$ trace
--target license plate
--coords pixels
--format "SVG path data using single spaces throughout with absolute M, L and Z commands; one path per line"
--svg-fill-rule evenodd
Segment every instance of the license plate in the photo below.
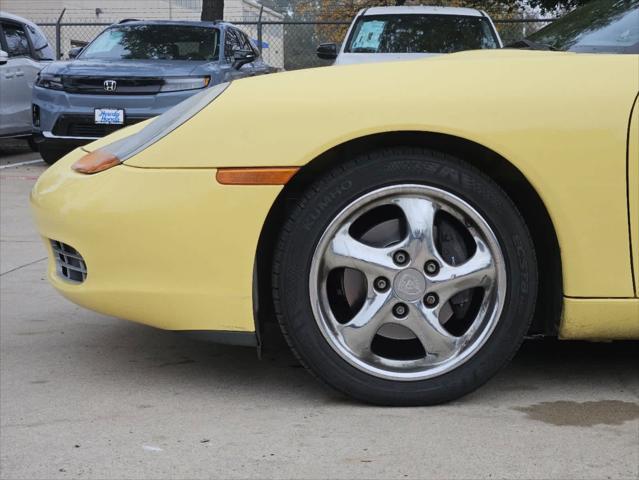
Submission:
M 95 109 L 95 124 L 101 124 L 120 125 L 124 124 L 124 109 Z

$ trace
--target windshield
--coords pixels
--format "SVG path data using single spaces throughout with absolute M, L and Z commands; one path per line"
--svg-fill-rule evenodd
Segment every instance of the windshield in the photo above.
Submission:
M 218 56 L 219 32 L 218 28 L 188 26 L 164 25 L 134 25 L 109 28 L 99 35 L 82 53 L 79 58 L 83 59 L 110 60 L 196 60 L 211 61 L 216 60 Z
M 498 48 L 497 38 L 489 21 L 483 17 L 451 15 L 430 15 L 407 14 L 403 15 L 372 15 L 359 17 L 344 51 L 352 53 L 450 53 L 465 50 L 477 49 Z
M 530 36 L 529 39 L 535 42 L 548 45 L 559 50 L 596 53 L 639 53 L 639 0 L 593 0 L 593 1 L 558 20 Z

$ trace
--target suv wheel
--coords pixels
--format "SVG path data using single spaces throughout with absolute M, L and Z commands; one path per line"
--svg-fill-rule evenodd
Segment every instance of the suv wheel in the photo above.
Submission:
M 54 147 L 49 145 L 48 146 L 46 142 L 39 145 L 39 151 L 42 158 L 48 165 L 52 165 L 72 150 L 66 148 Z

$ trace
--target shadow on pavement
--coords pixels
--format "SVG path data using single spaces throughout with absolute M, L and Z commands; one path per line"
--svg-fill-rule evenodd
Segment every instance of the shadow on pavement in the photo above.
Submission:
M 275 327 L 269 329 L 260 361 L 254 348 L 212 344 L 195 340 L 177 333 L 162 331 L 122 321 L 99 326 L 83 323 L 81 328 L 85 348 L 71 354 L 67 351 L 67 357 L 94 372 L 105 372 L 107 376 L 128 377 L 135 382 L 140 375 L 147 382 L 163 385 L 188 385 L 189 390 L 207 390 L 222 387 L 240 395 L 297 396 L 324 401 L 351 402 L 323 385 L 306 372 L 294 357 Z M 612 388 L 619 387 L 635 398 L 639 398 L 636 365 L 639 358 L 639 342 L 621 342 L 599 343 L 559 341 L 555 339 L 526 340 L 516 357 L 498 376 L 476 392 L 455 403 L 470 404 L 478 401 L 499 402 L 505 399 L 532 395 L 552 399 L 574 394 L 578 396 L 593 384 L 610 384 Z
M 31 153 L 32 151 L 27 141 L 22 139 L 0 139 L 0 157 L 3 157 L 28 153 Z

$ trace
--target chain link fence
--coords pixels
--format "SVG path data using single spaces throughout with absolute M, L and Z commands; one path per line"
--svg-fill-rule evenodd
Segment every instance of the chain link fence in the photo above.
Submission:
M 530 19 L 503 19 L 493 20 L 505 46 L 512 43 L 525 38 L 553 22 L 555 19 L 543 19 L 534 18 Z
M 239 21 L 233 23 L 237 25 L 253 38 L 261 49 L 265 61 L 274 67 L 292 70 L 330 65 L 330 61 L 319 60 L 315 52 L 318 44 L 326 42 L 342 43 L 351 21 L 308 22 L 296 21 L 277 22 Z M 52 43 L 58 58 L 66 58 L 69 49 L 87 44 L 111 23 L 103 22 L 65 22 L 39 23 Z M 493 20 L 505 45 L 526 37 L 552 22 L 552 19 L 499 19 Z

